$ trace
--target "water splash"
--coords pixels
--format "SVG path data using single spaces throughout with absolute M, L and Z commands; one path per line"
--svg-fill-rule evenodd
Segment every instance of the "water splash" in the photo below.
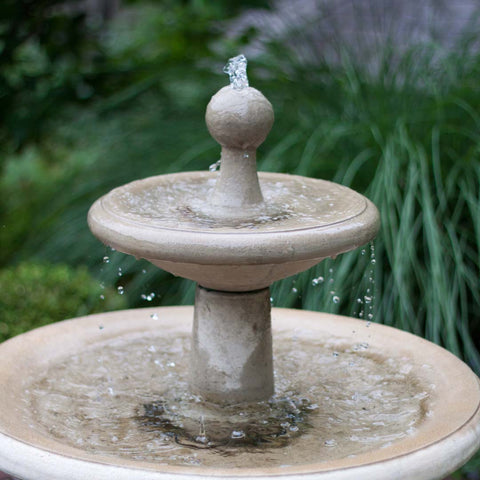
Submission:
M 234 89 L 239 90 L 249 87 L 249 84 L 246 70 L 247 68 L 247 58 L 242 54 L 235 57 L 229 59 L 228 63 L 224 67 L 223 71 L 229 75 L 231 85 Z

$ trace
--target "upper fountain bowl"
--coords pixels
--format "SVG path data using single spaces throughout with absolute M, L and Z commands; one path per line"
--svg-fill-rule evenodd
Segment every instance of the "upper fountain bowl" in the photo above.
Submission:
M 379 227 L 379 217 L 377 209 L 368 199 L 346 187 L 326 181 L 282 174 L 261 173 L 259 177 L 265 203 L 248 209 L 248 218 L 216 218 L 213 208 L 204 210 L 215 188 L 220 173 L 202 172 L 189 172 L 152 177 L 133 182 L 113 190 L 95 203 L 89 213 L 89 225 L 93 233 L 106 244 L 122 252 L 146 259 L 163 269 L 177 275 L 194 280 L 204 287 L 224 291 L 247 291 L 268 287 L 272 282 L 307 269 L 324 259 L 356 248 L 366 243 L 375 236 Z

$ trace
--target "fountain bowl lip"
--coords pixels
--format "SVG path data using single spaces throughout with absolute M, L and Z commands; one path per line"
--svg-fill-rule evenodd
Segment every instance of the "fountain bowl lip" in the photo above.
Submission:
M 133 220 L 114 212 L 107 204 L 111 195 L 131 186 L 153 181 L 169 181 L 192 178 L 215 178 L 212 172 L 184 172 L 157 176 L 135 181 L 113 190 L 97 200 L 89 210 L 88 223 L 92 233 L 104 243 L 124 253 L 131 254 L 139 258 L 205 265 L 258 265 L 279 264 L 325 258 L 349 251 L 366 244 L 376 236 L 380 227 L 380 217 L 377 208 L 370 200 L 349 188 L 329 181 L 286 174 L 259 172 L 259 178 L 288 182 L 297 179 L 305 180 L 342 189 L 356 200 L 358 208 L 355 214 L 331 223 L 268 231 L 242 230 L 236 231 L 217 229 L 209 231 L 205 229 L 191 230 L 162 227 L 157 224 Z
M 143 480 L 189 479 L 222 478 L 238 479 L 249 478 L 266 479 L 275 476 L 299 479 L 350 480 L 361 478 L 389 479 L 398 477 L 400 471 L 402 479 L 421 480 L 441 478 L 465 462 L 480 446 L 480 382 L 467 365 L 445 350 L 423 339 L 390 327 L 373 323 L 367 329 L 365 321 L 323 313 L 273 308 L 272 315 L 274 331 L 292 332 L 302 329 L 315 335 L 329 338 L 333 335 L 356 343 L 368 340 L 373 349 L 379 347 L 388 357 L 392 352 L 400 358 L 406 357 L 426 380 L 430 379 L 437 385 L 433 415 L 421 424 L 417 435 L 396 441 L 388 447 L 359 455 L 329 462 L 285 467 L 232 469 L 201 467 L 176 467 L 91 454 L 40 433 L 21 420 L 18 403 L 25 385 L 24 374 L 30 368 L 33 375 L 42 373 L 45 367 L 93 345 L 128 335 L 144 335 L 161 327 L 167 336 L 171 332 L 189 332 L 193 313 L 192 307 L 165 307 L 132 310 L 93 315 L 53 324 L 13 338 L 0 346 L 0 385 L 10 386 L 0 390 L 0 467 L 10 473 L 21 478 L 40 480 L 83 480 L 90 477 L 99 480 L 129 480 L 136 478 Z M 150 316 L 155 312 L 160 318 L 153 323 Z M 292 315 L 297 319 L 292 327 Z

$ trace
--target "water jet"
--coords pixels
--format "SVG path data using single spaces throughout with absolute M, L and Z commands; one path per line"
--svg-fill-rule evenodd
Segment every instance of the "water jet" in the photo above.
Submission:
M 480 383 L 469 367 L 444 349 L 411 334 L 361 320 L 313 312 L 271 308 L 269 288 L 272 282 L 302 271 L 328 258 L 364 245 L 376 235 L 379 227 L 378 209 L 366 198 L 346 187 L 322 180 L 276 173 L 256 173 L 256 148 L 264 141 L 273 123 L 273 108 L 263 94 L 248 85 L 245 57 L 232 58 L 227 68 L 232 82 L 212 97 L 206 112 L 207 129 L 222 147 L 220 170 L 155 176 L 118 187 L 95 202 L 87 217 L 91 230 L 102 242 L 122 252 L 146 259 L 162 269 L 197 282 L 195 306 L 132 310 L 94 315 L 53 324 L 13 338 L 0 346 L 0 468 L 23 480 L 103 479 L 138 480 L 269 477 L 336 479 L 440 479 L 466 461 L 480 446 Z

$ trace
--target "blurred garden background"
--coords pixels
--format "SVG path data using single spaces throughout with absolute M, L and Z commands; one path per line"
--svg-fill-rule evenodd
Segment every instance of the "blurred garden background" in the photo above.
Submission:
M 219 0 L 1 0 L 0 11 L 0 341 L 42 324 L 97 311 L 147 306 L 193 303 L 194 285 L 103 246 L 90 233 L 85 219 L 91 202 L 118 185 L 147 176 L 186 170 L 206 170 L 219 159 L 220 148 L 208 135 L 203 115 L 210 96 L 229 81 L 221 69 L 229 58 L 243 52 L 249 60 L 249 83 L 263 92 L 274 106 L 276 119 L 273 130 L 258 152 L 259 169 L 324 178 L 350 186 L 372 199 L 381 211 L 382 227 L 376 242 L 272 286 L 273 304 L 347 314 L 405 329 L 446 347 L 480 373 L 480 5 L 474 0 L 297 0 Z M 479 479 L 480 462 L 477 457 L 454 478 Z

